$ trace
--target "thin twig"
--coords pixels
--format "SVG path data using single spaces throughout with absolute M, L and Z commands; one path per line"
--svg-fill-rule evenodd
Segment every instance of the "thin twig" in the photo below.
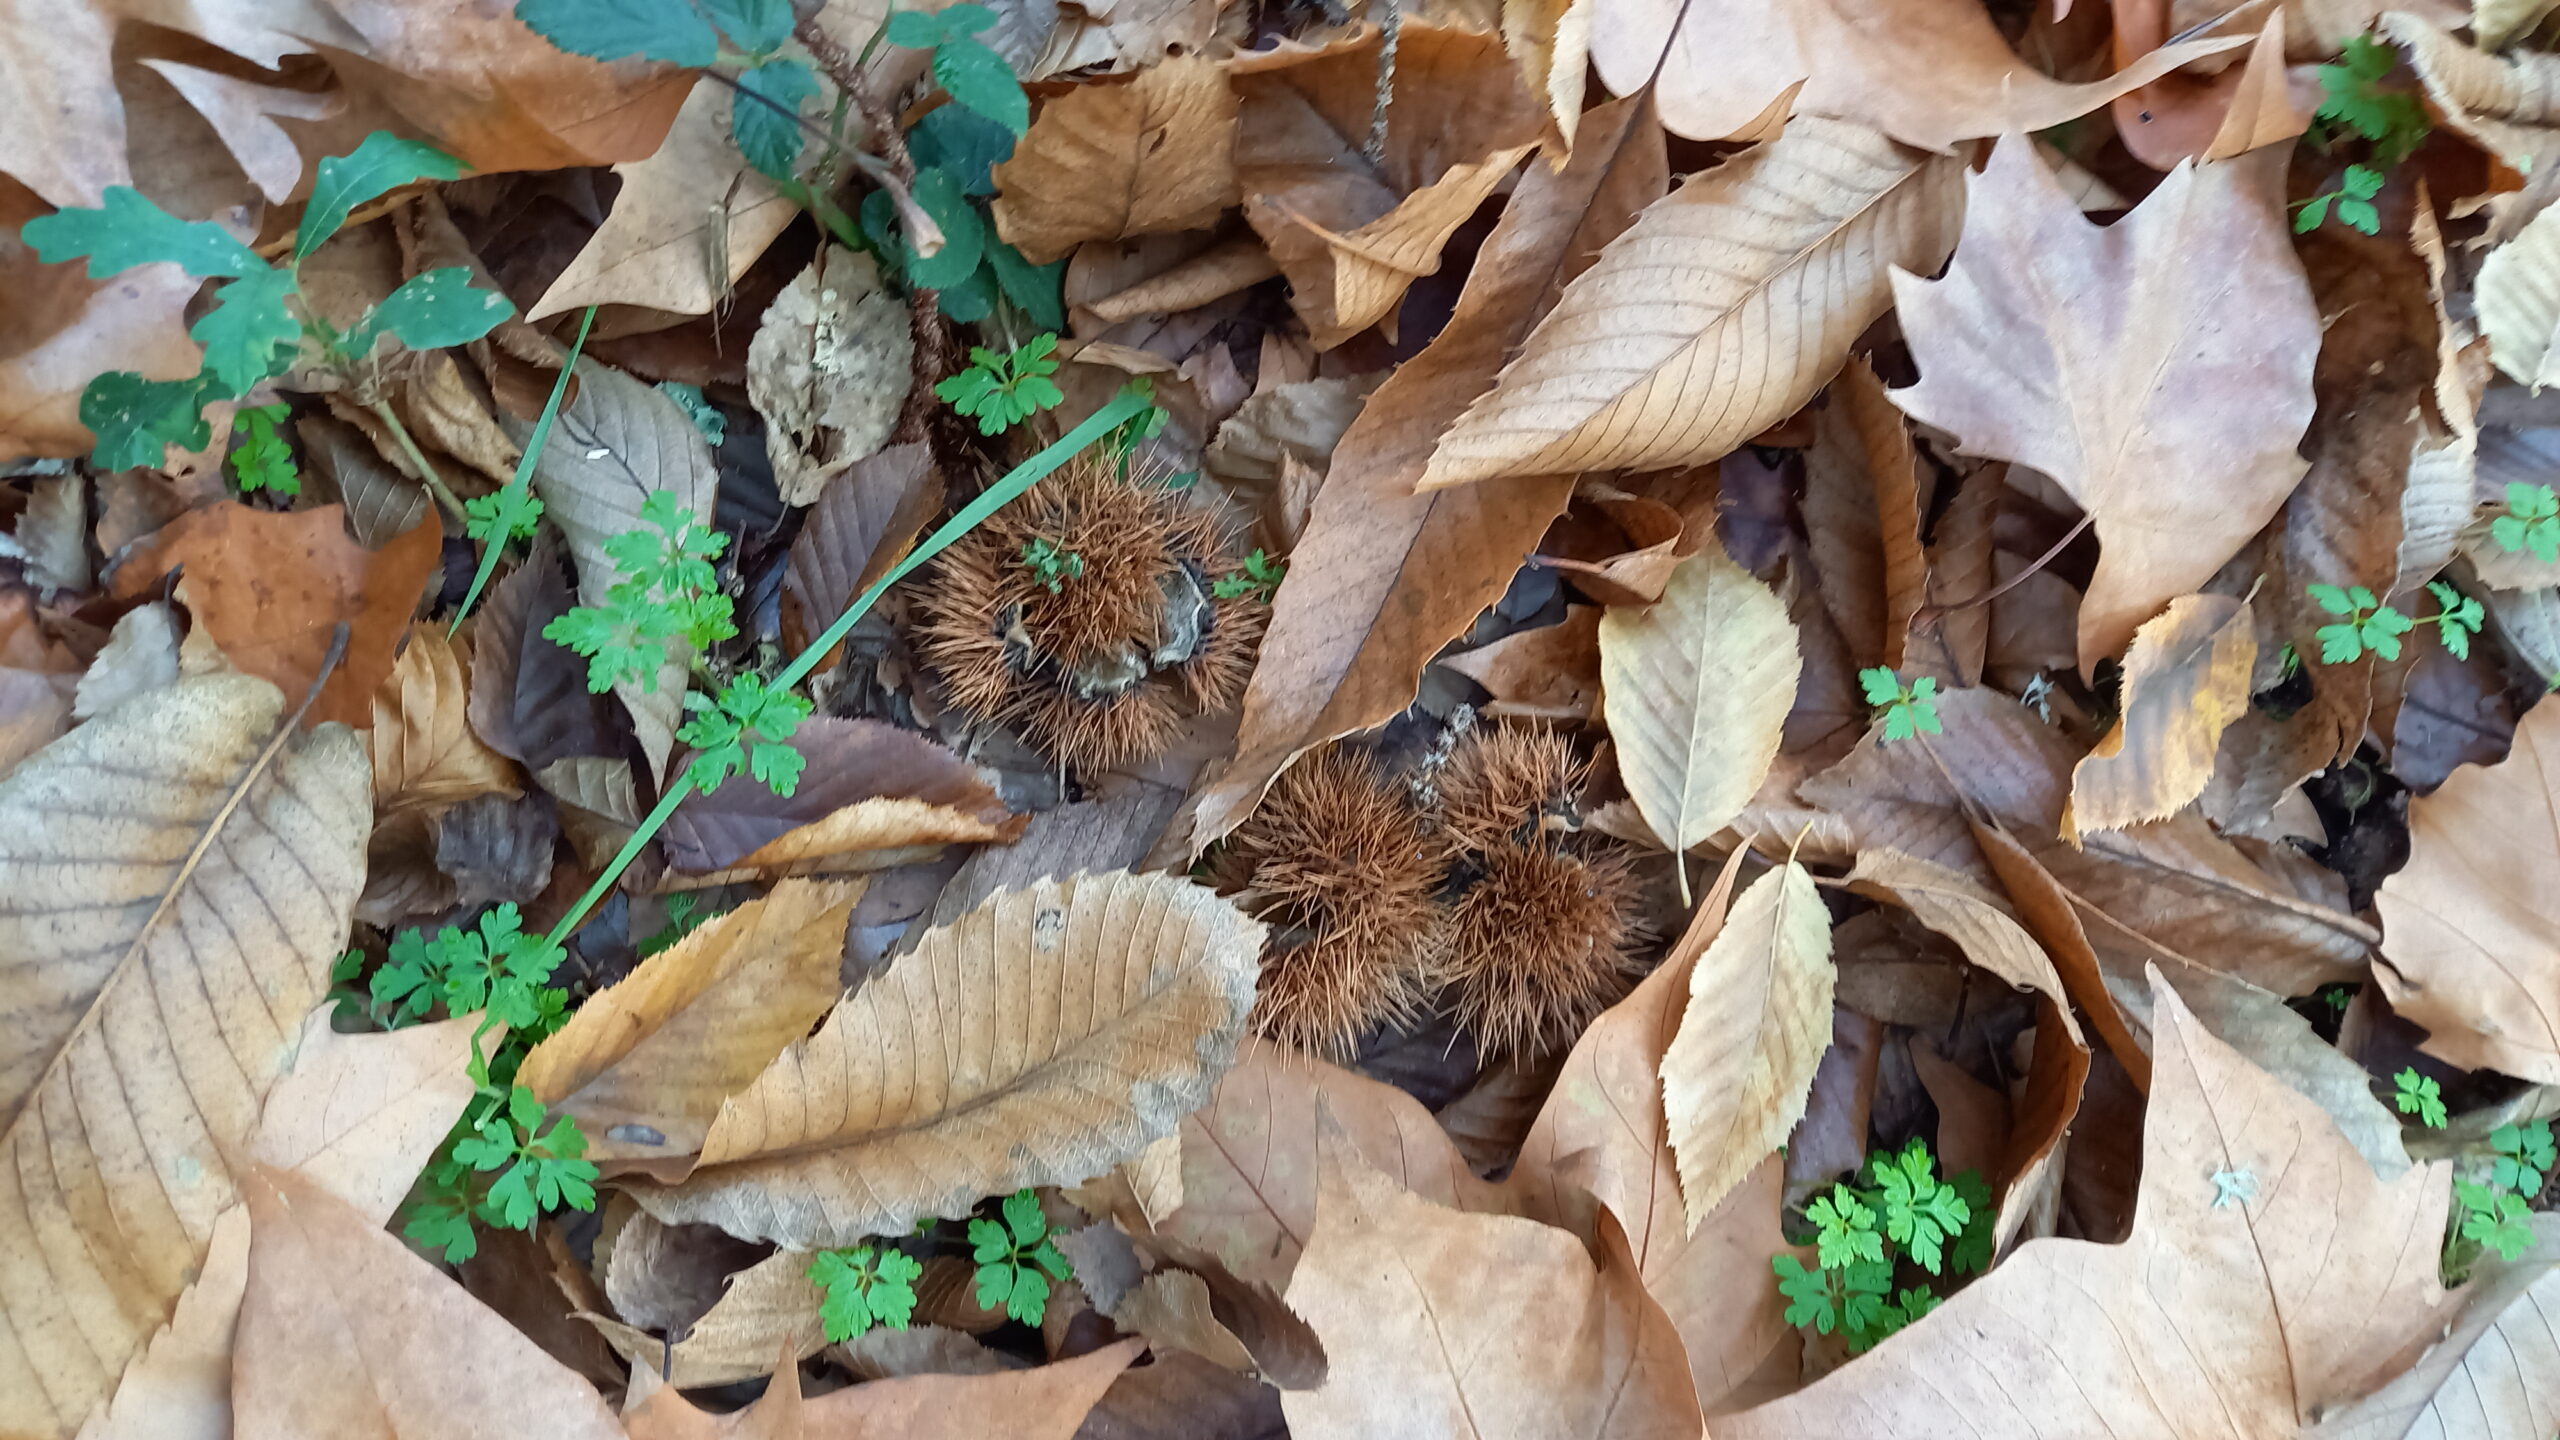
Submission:
M 2085 515 L 2076 524 L 2032 563 L 2013 576 L 1981 594 L 1965 600 L 1944 605 L 1926 606 L 1914 616 L 1915 622 L 1923 620 L 1935 621 L 1955 612 L 1991 603 L 2048 566 L 2093 523 L 2094 515 Z

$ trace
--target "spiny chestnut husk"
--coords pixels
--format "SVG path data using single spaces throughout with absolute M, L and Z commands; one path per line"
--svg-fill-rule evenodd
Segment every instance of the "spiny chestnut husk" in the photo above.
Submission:
M 1160 754 L 1180 736 L 1188 719 L 1232 705 L 1249 675 L 1264 608 L 1251 598 L 1218 599 L 1213 582 L 1239 565 L 1214 520 L 1145 476 L 1122 476 L 1118 459 L 1088 451 L 945 550 L 919 587 L 917 643 L 923 658 L 941 675 L 951 703 L 980 720 L 1014 726 L 1034 746 L 1072 768 L 1103 769 Z M 1028 555 L 1054 555 L 1046 573 Z
M 1561 734 L 1526 728 L 1479 729 L 1460 742 L 1437 776 L 1434 820 L 1452 854 L 1454 898 L 1441 964 L 1457 1017 L 1475 1036 L 1484 1055 L 1534 1058 L 1572 1042 L 1598 1013 L 1624 993 L 1633 974 L 1631 950 L 1642 939 L 1632 858 L 1614 840 L 1581 830 L 1574 802 L 1588 771 Z
M 1309 756 L 1282 774 L 1255 811 L 1227 840 L 1211 866 L 1210 880 L 1271 928 L 1251 1022 L 1264 1037 L 1328 1058 L 1347 1061 L 1372 1029 L 1413 1024 L 1425 1015 L 1446 919 L 1437 897 L 1447 873 L 1446 853 L 1426 833 L 1422 817 L 1403 787 L 1378 775 L 1363 755 L 1337 748 Z

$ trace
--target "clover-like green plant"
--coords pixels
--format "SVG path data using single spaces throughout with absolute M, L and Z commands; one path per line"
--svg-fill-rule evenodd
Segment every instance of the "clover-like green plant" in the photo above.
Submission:
M 2351 663 L 2371 654 L 2385 661 L 2398 661 L 2402 650 L 2401 638 L 2421 624 L 2434 624 L 2443 647 L 2458 659 L 2467 658 L 2470 637 L 2480 630 L 2486 614 L 2480 601 L 2463 595 L 2448 582 L 2434 581 L 2426 588 L 2439 607 L 2434 614 L 2412 617 L 2380 601 L 2364 586 L 2343 587 L 2318 583 L 2306 585 L 2306 593 L 2323 612 L 2341 618 L 2316 630 L 2323 664 Z
M 2531 1209 L 2525 1200 L 2514 1192 L 2457 1178 L 2454 1187 L 2461 1239 L 2510 1261 L 2518 1259 L 2533 1242 L 2534 1232 L 2530 1223 Z
M 2405 1067 L 2394 1076 L 2393 1102 L 2399 1113 L 2416 1117 L 2425 1128 L 2442 1129 L 2449 1122 L 2438 1079 L 2421 1074 L 2412 1067 Z
M 1245 558 L 1239 570 L 1216 576 L 1211 583 L 1212 595 L 1220 599 L 1236 599 L 1250 596 L 1267 604 L 1272 600 L 1286 575 L 1286 562 L 1269 557 L 1264 550 L 1258 548 Z
M 1065 582 L 1083 578 L 1086 563 L 1079 553 L 1061 548 L 1048 539 L 1036 536 L 1024 542 L 1018 554 L 1019 563 L 1052 595 L 1062 593 Z
M 2381 217 L 2374 201 L 2385 183 L 2383 172 L 2362 164 L 2347 165 L 2337 188 L 2315 195 L 2294 205 L 2294 233 L 2307 233 L 2317 228 L 2333 211 L 2340 223 L 2368 235 L 2378 235 Z
M 2545 1180 L 2560 1157 L 2560 1148 L 2556 1148 L 2551 1123 L 2545 1118 L 2524 1123 L 2503 1125 L 2491 1131 L 2490 1144 L 2494 1158 L 2491 1172 L 2493 1184 L 2527 1196 L 2539 1196 Z
M 280 401 L 269 405 L 241 408 L 234 415 L 234 429 L 239 441 L 228 458 L 243 495 L 262 490 L 288 498 L 300 495 L 300 475 L 290 446 L 277 427 L 290 408 Z
M 99 207 L 72 207 L 25 222 L 21 237 L 47 263 L 86 257 L 91 278 L 104 278 L 147 263 L 172 263 L 191 277 L 220 280 L 209 308 L 188 333 L 204 347 L 200 371 L 185 380 L 154 380 L 126 370 L 102 373 L 84 388 L 78 414 L 96 436 L 92 463 L 108 471 L 160 465 L 170 445 L 199 450 L 211 442 L 206 403 L 246 396 L 252 388 L 295 367 L 335 371 L 359 396 L 374 391 L 369 366 L 385 338 L 412 350 L 434 350 L 476 341 L 515 313 L 505 296 L 473 287 L 468 267 L 432 269 L 407 280 L 343 331 L 326 322 L 301 292 L 299 267 L 360 205 L 420 179 L 453 179 L 461 172 L 458 160 L 433 146 L 374 131 L 349 154 L 320 160 L 294 245 L 279 269 L 212 221 L 180 221 L 128 186 L 109 186 Z M 367 402 L 447 510 L 459 517 L 463 510 L 389 406 L 377 399 Z
M 1934 1309 L 1941 1299 L 1926 1282 L 1895 1290 L 1896 1266 L 1911 1262 L 1935 1276 L 1946 1272 L 1977 1273 L 1989 1267 L 1993 1240 L 1990 1190 L 1978 1173 L 1969 1170 L 1942 1181 L 1926 1144 L 1916 1139 L 1899 1152 L 1880 1152 L 1868 1158 L 1863 1187 L 1837 1183 L 1806 1206 L 1805 1219 L 1812 1225 L 1817 1265 L 1809 1270 L 1795 1255 L 1781 1254 L 1771 1259 L 1791 1324 L 1842 1335 L 1851 1353 L 1861 1352 Z
M 1902 1248 L 1902 1253 L 1933 1274 L 1941 1273 L 1946 1243 L 1963 1232 L 1972 1219 L 1973 1209 L 1951 1184 L 1935 1177 L 1934 1160 L 1925 1144 L 1915 1138 L 1901 1153 L 1871 1158 L 1867 1174 L 1881 1199 L 1885 1235 Z
M 575 607 L 545 625 L 543 636 L 589 659 L 588 688 L 601 694 L 624 682 L 654 693 L 660 668 L 674 658 L 683 659 L 735 634 L 730 599 L 720 590 L 715 563 L 726 547 L 728 536 L 701 523 L 666 490 L 650 492 L 639 514 L 644 527 L 609 537 L 602 547 L 619 572 L 600 607 Z M 681 643 L 689 653 L 676 658 L 673 647 Z
M 974 1252 L 977 1303 L 984 1309 L 1001 1309 L 1012 1319 L 1028 1325 L 1039 1325 L 1050 1293 L 1052 1277 L 1059 1282 L 1071 1278 L 1071 1267 L 1049 1236 L 1048 1225 L 1036 1195 L 1028 1187 L 1004 1198 L 1000 1206 L 1001 1221 L 973 1217 L 967 1231 Z
M 2376 163 L 2386 168 L 2395 165 L 2415 151 L 2431 128 L 2425 109 L 2414 94 L 2387 88 L 2382 83 L 2399 62 L 2396 51 L 2368 34 L 2348 37 L 2337 61 L 2320 65 L 2315 72 L 2324 94 L 2315 111 L 2315 124 L 2326 134 L 2349 131 L 2372 143 Z
M 909 1328 L 916 1297 L 912 1284 L 923 1272 L 919 1261 L 894 1248 L 866 1246 L 847 1249 L 823 1249 L 814 1253 L 805 1274 L 823 1291 L 820 1314 L 828 1342 L 841 1343 L 881 1325 L 900 1330 Z
M 972 346 L 970 366 L 938 382 L 934 393 L 962 416 L 976 419 L 981 435 L 996 436 L 1032 415 L 1063 403 L 1064 394 L 1050 378 L 1059 366 L 1053 354 L 1058 336 L 1045 331 L 1007 353 Z
M 1862 692 L 1869 706 L 1882 709 L 1883 737 L 1886 742 L 1909 739 L 1919 734 L 1940 734 L 1944 731 L 1934 703 L 1937 686 L 1936 678 L 1923 675 L 1906 684 L 1890 668 L 1874 667 L 1858 672 Z
M 677 738 L 698 750 L 689 772 L 695 786 L 706 793 L 714 791 L 730 776 L 746 771 L 781 797 L 792 797 L 806 760 L 786 743 L 813 708 L 807 699 L 769 686 L 759 676 L 742 673 L 713 697 L 689 692 L 683 702 L 695 717 L 677 731 Z
M 516 1086 L 500 1090 L 484 1088 L 437 1157 L 428 1166 L 408 1206 L 403 1234 L 423 1245 L 441 1249 L 448 1261 L 459 1262 L 477 1252 L 474 1222 L 500 1228 L 530 1230 L 543 1212 L 560 1208 L 594 1209 L 597 1166 L 584 1159 L 586 1139 L 572 1118 L 551 1116 L 526 1088 Z
M 2504 550 L 2511 553 L 2528 551 L 2544 564 L 2560 560 L 2560 497 L 2550 485 L 2510 482 L 2506 489 L 2507 511 L 2491 521 L 2491 538 Z

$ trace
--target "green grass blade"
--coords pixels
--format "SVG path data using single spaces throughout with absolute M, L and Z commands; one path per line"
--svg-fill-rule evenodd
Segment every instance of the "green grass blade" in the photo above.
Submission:
M 529 487 L 533 471 L 542 454 L 598 308 L 592 305 L 585 310 L 572 347 L 524 449 L 515 474 L 510 478 L 507 489 L 520 494 Z M 456 633 L 488 585 L 506 545 L 505 537 L 497 537 L 485 547 L 473 580 L 449 628 L 449 635 Z

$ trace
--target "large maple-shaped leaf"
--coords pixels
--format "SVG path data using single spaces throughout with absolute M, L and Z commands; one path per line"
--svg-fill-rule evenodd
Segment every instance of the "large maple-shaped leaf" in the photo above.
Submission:
M 2440 1164 L 2382 1183 L 2323 1111 L 2211 1036 L 2155 972 L 2155 1068 L 2144 1134 L 2141 1189 L 2130 1238 L 2116 1246 L 2061 1239 L 2029 1240 L 1998 1268 L 1879 1349 L 1792 1396 L 1718 1420 L 1716 1440 L 1816 1437 L 2111 1435 L 2165 1440 L 2292 1435 L 2323 1413 L 2371 1392 L 2423 1352 L 2451 1314 L 2436 1272 L 2449 1190 Z
M 2308 468 L 2295 449 L 2315 409 L 2311 380 L 2322 324 L 2280 214 L 2246 161 L 2174 170 L 2126 219 L 2102 229 L 2089 224 L 2022 135 L 2002 139 L 1983 175 L 1969 177 L 1966 222 L 1947 276 L 1935 282 L 1897 273 L 1894 289 L 1922 380 L 1893 397 L 1912 416 L 1957 435 L 1965 452 L 2030 464 L 2055 479 L 2093 518 L 2102 553 L 2080 613 L 2081 667 L 2121 651 L 2137 627 L 2175 596 L 2197 589 L 2274 516 Z

